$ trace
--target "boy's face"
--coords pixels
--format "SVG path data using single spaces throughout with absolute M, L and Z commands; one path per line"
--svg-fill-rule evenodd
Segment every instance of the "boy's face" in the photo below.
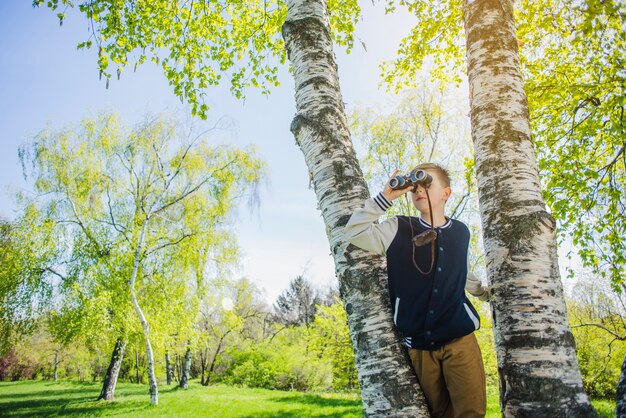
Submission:
M 429 189 L 428 190 L 431 202 L 433 212 L 436 213 L 439 211 L 443 212 L 446 202 L 451 194 L 451 188 L 444 186 L 437 173 L 431 170 L 424 170 L 432 176 L 433 180 Z M 422 213 L 429 213 L 429 208 L 424 187 L 419 187 L 415 193 L 411 192 L 412 201 L 415 207 Z

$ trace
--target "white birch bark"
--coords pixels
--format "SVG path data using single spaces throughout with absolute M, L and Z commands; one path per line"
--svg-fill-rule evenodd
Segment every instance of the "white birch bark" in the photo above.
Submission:
M 528 105 L 521 74 L 513 12 L 512 0 L 465 0 L 464 10 L 472 131 L 475 150 L 477 179 L 488 276 L 493 286 L 494 329 L 501 386 L 501 406 L 504 417 L 590 417 L 597 416 L 584 391 L 576 355 L 575 343 L 569 326 L 558 265 L 555 234 L 555 222 L 546 209 L 542 196 L 535 154 L 531 140 Z
M 327 10 L 324 0 L 289 0 L 287 18 L 282 31 L 295 80 L 295 93 L 297 113 L 291 125 L 291 129 L 304 155 L 326 227 L 340 288 L 341 297 L 345 304 L 358 374 L 365 416 L 429 416 L 424 398 L 404 352 L 393 329 L 388 297 L 386 268 L 382 257 L 372 255 L 351 246 L 348 250 L 343 238 L 343 229 L 353 211 L 362 205 L 369 194 L 350 139 L 340 88 L 330 32 Z
M 140 262 L 141 248 L 142 246 L 146 228 L 148 223 L 148 219 L 145 219 L 143 223 L 138 241 L 134 253 L 134 262 L 132 274 L 129 283 L 130 294 L 132 302 L 141 324 L 143 330 L 145 341 L 148 373 L 150 400 L 151 405 L 158 405 L 158 388 L 154 368 L 154 358 L 150 340 L 149 324 L 139 304 L 135 290 L 135 284 Z

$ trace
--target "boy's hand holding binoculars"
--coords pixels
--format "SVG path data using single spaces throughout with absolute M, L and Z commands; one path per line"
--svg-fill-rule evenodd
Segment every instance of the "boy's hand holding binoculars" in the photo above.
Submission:
M 393 173 L 391 178 L 386 184 L 383 193 L 386 198 L 391 201 L 405 194 L 409 191 L 415 192 L 419 186 L 425 189 L 429 188 L 433 180 L 431 175 L 424 170 L 416 169 L 405 175 L 398 175 L 399 171 L 397 168 Z
M 391 178 L 386 183 L 383 191 L 383 195 L 390 201 L 392 201 L 405 194 L 411 190 L 411 186 L 403 189 L 393 189 L 390 184 L 396 177 L 400 172 L 397 168 L 392 174 Z

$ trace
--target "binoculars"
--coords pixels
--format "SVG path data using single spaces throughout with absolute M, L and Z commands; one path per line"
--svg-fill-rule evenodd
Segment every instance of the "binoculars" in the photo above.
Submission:
M 413 191 L 416 191 L 417 187 L 421 186 L 426 189 L 430 187 L 432 180 L 432 176 L 428 174 L 425 170 L 416 169 L 405 175 L 398 175 L 389 181 L 389 186 L 394 190 L 401 190 L 409 187 L 413 187 Z

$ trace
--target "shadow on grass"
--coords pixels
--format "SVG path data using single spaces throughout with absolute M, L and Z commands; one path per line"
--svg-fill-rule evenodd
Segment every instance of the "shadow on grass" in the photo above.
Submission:
M 54 399 L 7 402 L 0 404 L 0 416 L 13 417 L 54 416 L 81 415 L 93 416 L 98 415 L 105 415 L 109 416 L 122 411 L 125 416 L 149 408 L 146 402 L 129 400 L 125 400 L 117 402 L 96 401 L 89 397 L 73 397 L 71 398 L 64 398 Z
M 258 413 L 242 416 L 239 418 L 303 418 L 302 412 L 294 411 L 278 411 L 276 412 Z M 323 418 L 338 418 L 345 417 L 347 414 L 354 415 L 358 414 L 362 411 L 345 411 L 341 413 L 327 413 L 325 414 L 321 413 L 313 415 L 307 414 L 306 417 Z
M 117 409 L 122 410 L 126 413 L 143 409 L 147 406 L 141 401 L 127 398 L 137 395 L 148 394 L 146 386 L 126 387 L 117 394 L 116 401 L 110 402 L 97 400 L 101 388 L 100 384 L 86 383 L 56 383 L 50 382 L 43 385 L 46 389 L 41 390 L 41 382 L 34 382 L 20 382 L 16 385 L 10 384 L 1 384 L 0 390 L 11 385 L 11 393 L 0 393 L 0 416 L 14 417 L 41 416 L 89 415 L 89 416 L 115 413 Z M 16 390 L 15 386 L 21 386 L 20 390 Z M 32 390 L 34 385 L 38 390 Z
M 296 404 L 302 405 L 302 410 L 284 411 L 259 412 L 241 417 L 242 418 L 303 418 L 303 410 L 307 411 L 306 416 L 323 418 L 342 417 L 349 414 L 352 415 L 362 416 L 362 407 L 361 402 L 357 400 L 339 399 L 326 398 L 322 396 L 308 394 L 297 396 L 283 396 L 270 399 L 272 402 L 281 403 L 292 406 Z M 308 412 L 319 408 L 320 409 L 338 409 L 342 412 L 332 412 L 327 413 L 323 412 L 315 413 Z
M 90 395 L 67 397 L 68 396 L 51 399 L 47 397 L 43 399 L 39 393 L 33 393 L 32 396 L 38 399 L 19 400 L 0 403 L 0 415 L 5 416 L 38 416 L 56 414 L 62 411 L 70 404 L 84 403 L 86 401 L 94 401 L 94 398 Z M 93 410 L 91 407 L 89 410 Z
M 293 404 L 294 403 L 299 403 L 307 405 L 316 405 L 320 407 L 355 407 L 360 408 L 361 404 L 360 400 L 338 399 L 329 398 L 318 395 L 308 394 L 303 394 L 296 397 L 284 396 L 271 399 L 274 401 Z
M 39 398 L 64 397 L 74 399 L 83 398 L 87 397 L 96 400 L 99 394 L 99 389 L 89 388 L 90 387 L 80 388 L 59 387 L 59 389 L 51 389 L 16 393 L 0 394 L 0 405 L 4 403 L 6 399 L 13 400 L 17 398 Z

